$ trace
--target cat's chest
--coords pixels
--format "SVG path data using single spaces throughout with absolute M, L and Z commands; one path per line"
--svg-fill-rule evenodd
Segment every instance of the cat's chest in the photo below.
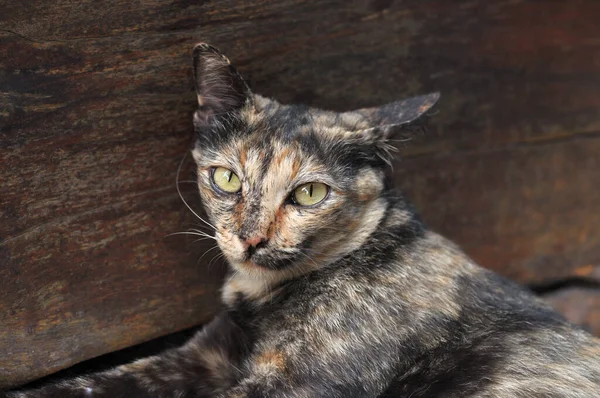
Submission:
M 231 308 L 235 306 L 237 302 L 241 300 L 258 304 L 262 304 L 271 300 L 278 295 L 282 288 L 277 286 L 277 284 L 254 278 L 235 273 L 226 280 L 221 290 L 221 297 L 224 304 Z

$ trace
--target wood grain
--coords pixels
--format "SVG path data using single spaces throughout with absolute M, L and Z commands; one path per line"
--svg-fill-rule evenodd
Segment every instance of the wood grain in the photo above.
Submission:
M 0 346 L 0 386 L 15 385 L 101 354 L 206 321 L 216 309 L 221 266 L 208 267 L 213 251 L 196 264 L 209 245 L 183 236 L 165 236 L 196 224 L 175 191 L 175 170 L 191 142 L 191 116 L 194 106 L 189 54 L 193 44 L 202 40 L 216 45 L 232 58 L 257 91 L 285 102 L 299 102 L 337 110 L 377 105 L 412 95 L 441 90 L 443 99 L 427 130 L 402 148 L 403 159 L 396 163 L 397 182 L 417 204 L 427 222 L 462 245 L 479 263 L 522 282 L 542 283 L 572 276 L 600 280 L 600 3 L 593 1 L 417 1 L 369 0 L 279 1 L 109 1 L 101 6 L 92 1 L 0 0 Z M 599 331 L 600 319 L 587 316 L 599 303 L 596 290 L 577 291 L 581 301 L 559 295 L 557 307 L 565 312 L 581 310 L 591 329 Z M 192 183 L 183 185 L 186 198 L 199 207 Z M 188 157 L 181 180 L 193 180 Z
M 567 288 L 547 296 L 546 300 L 555 308 L 566 315 L 569 320 L 573 323 L 581 326 L 586 330 L 600 337 L 600 289 L 594 288 Z

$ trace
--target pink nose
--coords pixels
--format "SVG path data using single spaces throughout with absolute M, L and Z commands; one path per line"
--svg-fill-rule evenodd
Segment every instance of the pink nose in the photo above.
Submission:
M 261 243 L 267 240 L 263 237 L 258 235 L 250 238 L 248 238 L 246 239 L 246 243 L 250 246 L 256 247 L 257 246 Z

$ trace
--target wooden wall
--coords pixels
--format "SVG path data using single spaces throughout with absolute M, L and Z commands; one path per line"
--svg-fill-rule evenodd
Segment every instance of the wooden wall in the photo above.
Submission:
M 287 102 L 299 102 L 337 110 L 375 105 L 412 95 L 441 90 L 442 100 L 426 134 L 420 135 L 402 149 L 403 159 L 396 162 L 397 183 L 409 193 L 430 225 L 460 243 L 481 264 L 524 283 L 532 283 L 573 320 L 600 334 L 600 89 L 600 3 L 594 0 L 546 1 L 505 0 L 487 1 L 354 0 L 148 1 L 37 0 L 16 2 L 0 0 L 0 347 L 0 386 L 13 385 L 45 375 L 80 361 L 206 321 L 217 308 L 218 285 L 223 267 L 209 264 L 216 249 L 197 260 L 210 247 L 181 236 L 166 236 L 196 224 L 177 195 L 174 172 L 191 142 L 191 116 L 195 103 L 191 79 L 190 49 L 195 42 L 205 41 L 220 47 L 250 79 L 256 92 Z M 199 207 L 192 183 L 183 182 L 182 190 L 193 206 Z M 193 179 L 188 156 L 181 180 Z

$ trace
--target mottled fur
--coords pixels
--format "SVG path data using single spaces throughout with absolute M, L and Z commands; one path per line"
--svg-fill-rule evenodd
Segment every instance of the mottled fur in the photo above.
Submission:
M 194 50 L 196 86 L 201 107 L 194 117 L 197 141 L 192 153 L 198 166 L 198 185 L 219 245 L 233 270 L 223 288 L 223 300 L 228 308 L 184 346 L 116 369 L 9 396 L 13 397 L 388 397 L 600 397 L 600 344 L 593 337 L 573 327 L 541 301 L 518 286 L 476 265 L 454 244 L 426 229 L 406 199 L 386 182 L 390 148 L 386 140 L 393 127 L 407 123 L 429 109 L 437 96 L 420 97 L 379 108 L 338 114 L 299 106 L 287 106 L 252 94 L 227 60 L 211 46 L 201 45 Z M 332 187 L 326 200 L 312 207 L 302 208 L 290 202 L 290 194 L 299 184 L 318 180 Z M 220 194 L 211 181 L 212 169 L 219 166 L 234 170 L 243 184 L 239 194 Z

